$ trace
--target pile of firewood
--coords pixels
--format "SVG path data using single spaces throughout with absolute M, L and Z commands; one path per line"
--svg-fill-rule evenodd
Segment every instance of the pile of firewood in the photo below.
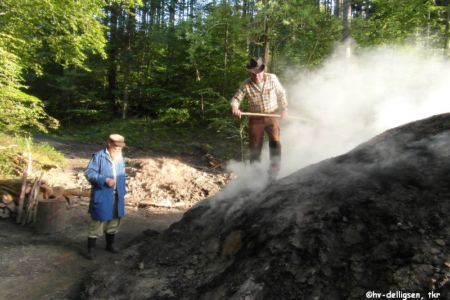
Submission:
M 89 197 L 90 190 L 81 191 L 77 189 L 65 189 L 62 187 L 52 187 L 38 177 L 33 180 L 12 179 L 6 180 L 0 180 L 0 218 L 15 218 L 17 222 L 22 224 L 35 223 L 37 208 L 38 201 L 51 199 L 56 201 L 60 200 L 65 201 L 70 205 L 72 202 L 74 197 Z

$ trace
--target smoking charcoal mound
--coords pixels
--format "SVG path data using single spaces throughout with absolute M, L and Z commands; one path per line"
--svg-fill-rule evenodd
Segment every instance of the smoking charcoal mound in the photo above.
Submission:
M 149 231 L 127 249 L 117 263 L 104 266 L 90 278 L 84 289 L 84 297 L 90 299 L 364 299 L 367 291 L 390 292 L 418 292 L 425 298 L 430 291 L 440 292 L 440 299 L 448 299 L 450 284 L 450 114 L 443 114 L 389 130 L 343 155 L 312 165 L 273 183 L 261 192 L 220 200 L 212 198 L 188 211 L 180 221 L 161 234 Z

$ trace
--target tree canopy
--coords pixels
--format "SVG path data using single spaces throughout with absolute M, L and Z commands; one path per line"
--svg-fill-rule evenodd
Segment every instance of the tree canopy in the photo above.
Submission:
M 352 37 L 361 48 L 388 43 L 419 43 L 448 56 L 450 4 L 448 0 L 290 0 L 283 1 L 263 0 L 136 0 L 118 1 L 82 0 L 78 1 L 60 0 L 2 0 L 0 6 L 0 131 L 26 131 L 33 127 L 44 131 L 59 124 L 57 120 L 68 123 L 82 119 L 84 123 L 114 118 L 149 117 L 177 123 L 199 123 L 221 130 L 235 126 L 223 117 L 228 111 L 228 100 L 246 76 L 244 66 L 249 57 L 263 57 L 270 71 L 279 72 L 285 68 L 294 65 L 304 68 L 312 68 L 319 65 L 331 54 L 338 43 Z

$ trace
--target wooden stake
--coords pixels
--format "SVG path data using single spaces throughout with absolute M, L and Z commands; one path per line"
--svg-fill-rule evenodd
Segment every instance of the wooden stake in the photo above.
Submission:
M 28 174 L 27 173 L 28 167 L 25 167 L 22 178 L 22 183 L 18 206 L 17 212 L 18 212 L 16 219 L 16 223 L 20 223 L 21 221 L 22 216 L 23 212 L 23 208 L 24 200 L 26 192 L 26 188 L 27 178 Z
M 27 148 L 28 152 L 28 163 L 24 170 L 22 178 L 22 183 L 18 206 L 18 212 L 16 220 L 16 223 L 20 223 L 22 218 L 23 212 L 23 208 L 26 191 L 26 187 L 27 179 L 29 172 L 31 172 L 31 167 L 32 161 L 30 145 L 28 139 L 26 139 Z
M 38 187 L 40 186 L 43 173 L 44 172 L 41 172 L 40 177 L 35 179 L 34 183 L 31 190 L 29 194 L 28 202 L 26 206 L 25 215 L 22 219 L 21 223 L 24 225 L 31 222 L 32 220 L 33 215 L 34 211 L 33 210 L 36 204 L 36 201 L 39 189 Z

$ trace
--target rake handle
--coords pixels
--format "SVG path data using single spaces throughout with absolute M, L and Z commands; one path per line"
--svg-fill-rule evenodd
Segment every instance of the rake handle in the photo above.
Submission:
M 241 112 L 241 115 L 244 116 L 255 116 L 268 117 L 272 117 L 281 118 L 281 115 L 277 114 L 261 113 L 243 112 Z M 309 121 L 308 119 L 300 117 L 292 116 L 288 115 L 287 118 L 294 119 L 298 120 Z

